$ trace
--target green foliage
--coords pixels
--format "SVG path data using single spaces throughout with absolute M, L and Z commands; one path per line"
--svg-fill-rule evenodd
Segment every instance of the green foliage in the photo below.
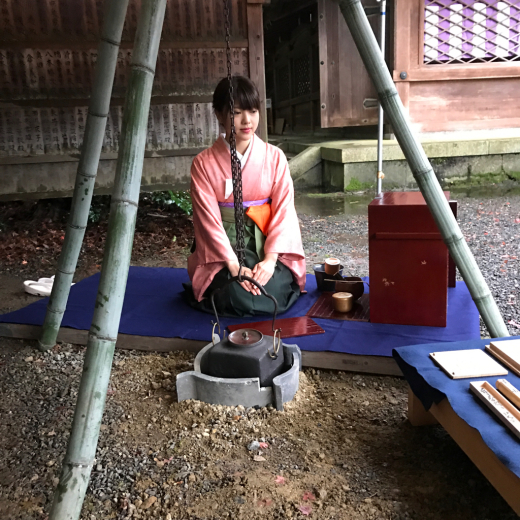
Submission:
M 171 204 L 174 204 L 188 215 L 192 215 L 193 211 L 191 197 L 189 191 L 176 191 L 169 190 L 165 191 L 152 192 L 150 196 L 152 203 L 153 203 L 159 206 L 167 206 Z
M 355 177 L 352 177 L 349 182 L 349 184 L 345 187 L 345 191 L 350 191 L 354 192 L 359 191 L 363 191 L 368 189 L 372 187 L 374 185 L 371 183 L 358 181 L 360 180 Z
M 110 196 L 106 195 L 102 195 L 98 196 L 93 196 L 91 204 L 89 211 L 88 220 L 89 223 L 97 223 L 108 215 L 110 207 Z

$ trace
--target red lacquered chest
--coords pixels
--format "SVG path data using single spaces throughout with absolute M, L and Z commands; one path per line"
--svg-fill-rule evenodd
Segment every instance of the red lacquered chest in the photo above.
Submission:
M 370 322 L 377 323 L 434 326 L 446 327 L 448 274 L 448 252 L 428 207 L 420 192 L 389 192 L 372 201 L 368 206 L 369 228 Z M 444 192 L 448 199 L 450 192 Z

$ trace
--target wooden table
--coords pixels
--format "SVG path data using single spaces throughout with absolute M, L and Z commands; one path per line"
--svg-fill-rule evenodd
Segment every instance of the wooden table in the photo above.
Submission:
M 466 454 L 511 507 L 520 517 L 520 479 L 502 463 L 488 446 L 484 442 L 478 431 L 471 427 L 454 412 L 447 398 L 443 400 L 438 404 L 433 404 L 428 412 L 414 393 L 409 388 L 408 409 L 408 415 L 410 422 L 413 426 L 429 425 L 439 423 Z

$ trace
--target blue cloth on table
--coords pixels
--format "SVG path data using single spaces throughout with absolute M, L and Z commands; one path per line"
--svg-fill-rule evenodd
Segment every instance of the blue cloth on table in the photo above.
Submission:
M 435 343 L 398 348 L 393 351 L 393 355 L 414 393 L 420 400 L 427 410 L 435 403 L 447 398 L 455 413 L 470 426 L 478 430 L 487 446 L 496 454 L 500 461 L 520 478 L 520 440 L 511 433 L 470 391 L 470 382 L 486 380 L 494 387 L 497 379 L 507 379 L 511 384 L 520 389 L 520 378 L 511 372 L 506 376 L 456 379 L 451 379 L 442 369 L 437 366 L 428 355 L 432 352 L 474 349 L 483 349 L 491 341 L 499 341 L 499 338 L 448 343 Z M 516 338 L 501 338 L 507 340 Z
M 480 337 L 478 312 L 464 283 L 458 282 L 457 287 L 448 290 L 448 324 L 446 328 L 379 324 L 363 322 L 341 321 L 313 318 L 325 330 L 325 334 L 301 337 L 295 340 L 302 350 L 319 351 L 330 351 L 364 355 L 391 356 L 393 347 L 441 341 L 454 341 Z M 171 268 L 130 267 L 119 331 L 120 333 L 156 337 L 177 337 L 195 340 L 210 341 L 212 316 L 193 309 L 185 304 L 182 283 L 189 281 L 186 269 Z M 61 326 L 84 330 L 90 329 L 100 274 L 96 274 L 73 285 Z M 19 310 L 0 316 L 0 322 L 7 323 L 41 325 L 44 320 L 48 298 L 44 298 Z M 317 290 L 315 275 L 307 275 L 307 286 L 308 294 L 302 295 L 294 306 L 280 317 L 286 318 L 304 316 L 322 293 Z M 255 321 L 264 321 L 262 317 L 248 318 L 224 318 L 220 321 L 224 326 Z M 265 316 L 265 321 L 270 320 L 269 316 Z

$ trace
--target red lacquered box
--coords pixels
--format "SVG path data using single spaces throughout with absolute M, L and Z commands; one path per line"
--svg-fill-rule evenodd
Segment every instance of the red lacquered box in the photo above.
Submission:
M 391 192 L 382 194 L 381 198 L 374 199 L 368 206 L 369 228 L 370 322 L 379 323 L 446 327 L 447 318 L 448 252 L 424 198 L 420 192 Z M 449 192 L 444 193 L 449 200 Z

